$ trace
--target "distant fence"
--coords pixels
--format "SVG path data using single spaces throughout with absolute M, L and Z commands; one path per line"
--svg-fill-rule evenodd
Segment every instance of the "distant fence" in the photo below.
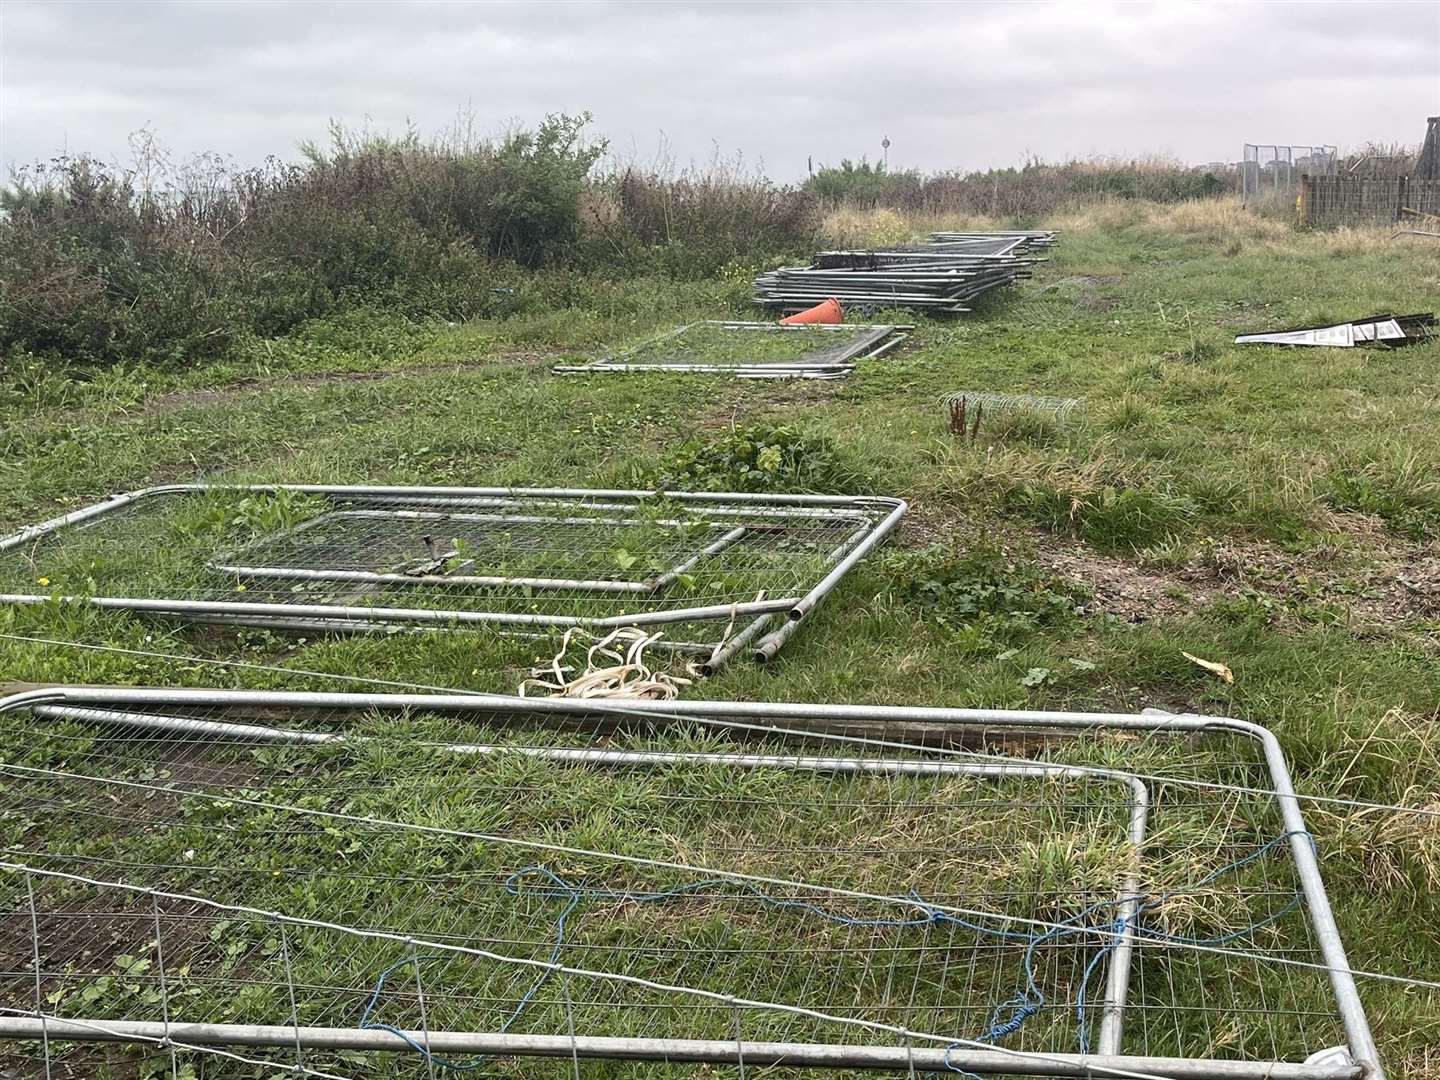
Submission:
M 1302 175 L 1318 176 L 1333 174 L 1336 170 L 1337 151 L 1334 145 L 1301 146 L 1297 145 L 1247 144 L 1243 148 L 1243 159 L 1239 164 L 1242 199 L 1246 205 L 1294 199 Z
M 1306 175 L 1301 178 L 1298 207 L 1300 225 L 1320 228 L 1353 225 L 1392 224 L 1413 216 L 1404 212 L 1408 210 L 1424 215 L 1440 215 L 1440 179 L 1423 180 L 1410 177 L 1351 176 L 1347 175 L 1313 176 Z

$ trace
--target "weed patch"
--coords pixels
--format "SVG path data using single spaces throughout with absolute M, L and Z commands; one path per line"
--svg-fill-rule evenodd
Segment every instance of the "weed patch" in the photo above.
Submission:
M 881 567 L 893 595 L 904 605 L 921 610 L 969 652 L 980 652 L 1025 640 L 1038 631 L 1070 625 L 1080 616 L 1086 596 L 1078 585 L 1049 576 L 1034 565 L 1016 562 L 998 548 L 983 546 L 961 553 L 946 545 L 933 545 L 920 549 L 890 554 Z
M 862 494 L 868 487 L 866 471 L 828 436 L 795 428 L 751 425 L 731 431 L 718 438 L 693 440 L 684 444 L 661 467 L 641 474 L 645 485 L 675 490 Z

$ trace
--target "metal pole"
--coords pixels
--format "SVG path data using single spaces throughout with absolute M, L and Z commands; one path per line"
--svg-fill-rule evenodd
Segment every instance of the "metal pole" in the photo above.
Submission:
M 908 510 L 908 504 L 903 500 L 895 499 L 890 513 L 876 526 L 872 532 L 843 559 L 816 585 L 791 608 L 791 618 L 799 619 L 815 607 L 850 569 L 882 540 L 898 523 Z
M 1344 1027 L 1350 1055 L 1364 1067 L 1366 1080 L 1385 1080 L 1385 1074 L 1323 882 L 1313 838 L 1303 818 L 1283 750 L 1273 732 L 1259 725 L 1237 720 L 1220 720 L 1214 725 L 1227 730 L 1247 733 L 1261 744 L 1269 767 L 1276 797 L 1319 948 L 1326 965 Z
M 494 744 L 450 743 L 435 746 L 450 752 L 481 755 L 510 753 L 573 764 L 613 766 L 664 766 L 680 764 L 722 765 L 742 769 L 778 768 L 855 775 L 968 776 L 989 779 L 1102 779 L 1126 784 L 1132 792 L 1131 835 L 1136 836 L 1134 824 L 1138 811 L 1142 841 L 1148 797 L 1142 783 L 1121 771 L 1043 764 L 1003 763 L 986 764 L 912 759 L 812 756 L 719 752 L 654 751 L 509 746 Z M 79 720 L 190 735 L 202 734 L 236 742 L 329 744 L 349 742 L 343 735 L 254 725 L 130 713 L 123 711 L 44 704 L 32 707 L 35 714 L 54 719 Z
M 1360 1068 L 1346 1065 L 1309 1065 L 1267 1061 L 1202 1061 L 1179 1058 L 1032 1053 L 954 1046 L 944 1048 L 760 1042 L 736 1041 L 429 1031 L 428 1044 L 434 1054 L 666 1061 L 689 1063 L 735 1064 L 740 1054 L 750 1065 L 873 1069 L 903 1072 L 912 1059 L 920 1070 L 944 1074 L 958 1070 L 985 1074 L 1062 1077 L 1157 1077 L 1166 1080 L 1361 1080 Z M 412 1053 L 423 1033 L 405 1032 L 406 1037 L 377 1029 L 231 1024 L 170 1024 L 170 1037 L 177 1046 L 302 1046 L 311 1049 Z M 71 1041 L 155 1042 L 164 1037 L 165 1025 L 154 1022 L 45 1020 L 19 1016 L 0 1018 L 0 1038 L 38 1039 L 46 1022 L 53 1038 Z
M 1117 909 L 1118 920 L 1123 927 L 1110 958 L 1106 994 L 1098 1040 L 1098 1051 L 1103 1055 L 1119 1054 L 1122 1047 L 1122 1029 L 1141 904 L 1140 866 L 1147 833 L 1150 798 L 1149 789 L 1143 781 L 1133 776 L 1125 776 L 1131 788 L 1130 842 L 1133 850 L 1131 868 L 1124 887 L 1124 898 Z
M 92 605 L 104 609 L 137 611 L 176 615 L 241 615 L 282 618 L 287 616 L 347 620 L 377 624 L 389 621 L 402 622 L 603 627 L 627 627 L 726 618 L 734 614 L 758 614 L 788 610 L 798 603 L 793 597 L 603 617 L 589 617 L 516 613 L 328 605 L 283 604 L 116 597 L 64 596 L 60 602 Z M 35 605 L 51 602 L 51 598 L 26 594 L 0 594 L 0 604 Z

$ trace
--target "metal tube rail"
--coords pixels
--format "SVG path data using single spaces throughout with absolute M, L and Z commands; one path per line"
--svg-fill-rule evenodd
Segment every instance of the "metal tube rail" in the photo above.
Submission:
M 831 569 L 827 575 L 793 606 L 790 613 L 792 618 L 798 620 L 814 608 L 834 587 L 843 576 L 893 529 L 908 510 L 908 502 L 896 499 L 890 512 L 871 532 Z
M 1027 1053 L 959 1047 L 880 1046 L 758 1042 L 742 1040 L 696 1040 L 438 1031 L 407 1031 L 403 1037 L 387 1030 L 277 1025 L 201 1024 L 119 1021 L 84 1022 L 27 1014 L 0 1018 L 0 1039 L 165 1043 L 178 1048 L 240 1046 L 414 1053 L 415 1045 L 426 1045 L 433 1054 L 607 1059 L 764 1066 L 870 1069 L 906 1073 L 912 1069 L 943 1074 L 957 1069 L 977 1074 L 1052 1077 L 1157 1077 L 1166 1080 L 1358 1080 L 1363 1075 L 1359 1066 L 1295 1064 L 1263 1061 L 1219 1062 L 1157 1057 Z
M 87 604 L 104 609 L 137 611 L 165 615 L 210 615 L 289 616 L 377 623 L 388 621 L 451 624 L 547 625 L 614 628 L 728 618 L 733 614 L 757 614 L 794 609 L 796 598 L 786 598 L 603 617 L 534 615 L 523 613 L 488 612 L 332 605 L 315 605 L 225 601 L 209 601 L 68 595 L 58 598 L 63 603 Z M 0 594 L 0 604 L 37 605 L 53 602 L 57 598 L 28 594 Z
M 339 496 L 376 496 L 396 498 L 436 496 L 514 498 L 518 496 L 548 496 L 573 499 L 613 498 L 645 499 L 662 498 L 685 502 L 721 502 L 738 500 L 770 505 L 847 506 L 894 502 L 884 497 L 808 495 L 783 495 L 764 493 L 679 492 L 666 490 L 545 488 L 515 487 L 511 488 L 296 484 L 227 484 L 177 483 L 153 486 L 119 494 L 101 502 L 21 529 L 12 535 L 0 538 L 0 551 L 9 550 L 39 536 L 113 511 L 131 503 L 158 495 L 196 493 L 205 491 L 263 493 L 282 491 Z

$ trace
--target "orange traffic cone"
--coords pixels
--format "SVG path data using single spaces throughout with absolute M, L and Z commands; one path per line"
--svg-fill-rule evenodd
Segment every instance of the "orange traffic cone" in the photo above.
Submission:
M 832 297 L 815 306 L 780 320 L 780 325 L 835 324 L 843 323 L 843 310 L 837 299 Z

